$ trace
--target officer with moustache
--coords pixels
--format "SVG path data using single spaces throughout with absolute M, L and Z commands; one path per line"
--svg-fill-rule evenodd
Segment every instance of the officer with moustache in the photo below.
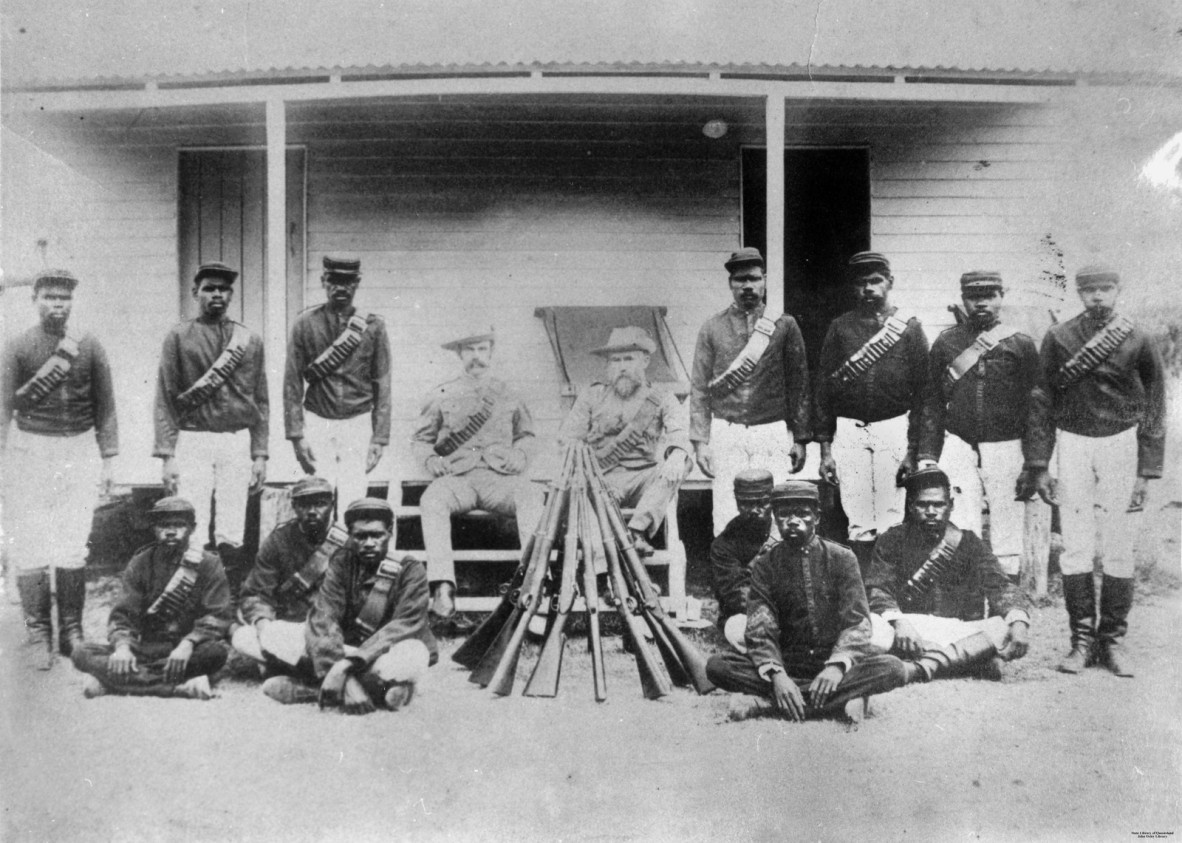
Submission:
M 365 497 L 368 486 L 367 476 L 377 467 L 389 442 L 391 418 L 390 346 L 384 321 L 376 314 L 359 312 L 353 303 L 361 279 L 360 261 L 354 257 L 324 256 L 321 280 L 328 301 L 301 313 L 292 328 L 288 345 L 284 381 L 284 415 L 286 434 L 304 471 L 327 479 L 336 489 L 340 503 Z

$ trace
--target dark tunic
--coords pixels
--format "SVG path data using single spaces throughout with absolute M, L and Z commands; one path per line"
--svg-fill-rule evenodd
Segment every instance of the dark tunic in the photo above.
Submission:
M 769 539 L 772 522 L 751 524 L 740 516 L 730 521 L 723 531 L 711 544 L 709 555 L 714 590 L 718 603 L 718 626 L 721 630 L 732 615 L 747 613 L 747 596 L 751 577 L 750 565 Z
M 72 363 L 65 381 L 39 402 L 31 406 L 17 408 L 15 392 L 31 379 L 54 352 L 62 337 L 36 325 L 6 343 L 0 374 L 0 443 L 6 439 L 9 423 L 14 418 L 19 429 L 25 432 L 47 436 L 75 436 L 95 428 L 100 455 L 105 458 L 116 455 L 119 449 L 115 402 L 111 374 L 105 351 L 97 339 L 88 333 L 74 334 L 78 338 L 79 354 Z
M 438 647 L 428 625 L 428 583 L 423 563 L 412 559 L 405 560 L 392 591 L 379 629 L 370 637 L 355 623 L 375 582 L 374 570 L 365 567 L 351 546 L 347 545 L 333 555 L 321 586 L 315 597 L 307 620 L 306 637 L 308 651 L 316 677 L 322 680 L 334 663 L 344 658 L 346 645 L 359 648 L 358 657 L 370 665 L 399 641 L 417 637 L 429 648 L 431 665 L 438 659 Z
M 855 381 L 838 387 L 830 376 L 883 327 L 877 318 L 850 311 L 836 318 L 831 324 L 823 344 L 817 374 L 813 407 L 813 438 L 819 442 L 832 442 L 836 428 L 836 418 L 843 417 L 871 423 L 909 414 L 908 445 L 912 454 L 918 450 L 928 372 L 928 342 L 919 321 L 911 317 L 901 338 L 865 373 Z
M 895 611 L 911 614 L 925 614 L 965 620 L 977 620 L 989 616 L 1005 616 L 1016 609 L 1029 614 L 1029 599 L 1009 581 L 994 555 L 975 533 L 965 530 L 947 572 L 925 593 L 910 599 L 901 597 L 903 586 L 927 559 L 937 544 L 909 524 L 900 524 L 889 529 L 876 541 L 866 581 L 870 610 L 878 614 Z
M 1003 339 L 967 373 L 950 386 L 947 381 L 947 367 L 984 332 L 967 323 L 944 330 L 932 345 L 927 399 L 925 403 L 925 422 L 922 426 L 919 459 L 939 460 L 942 451 L 945 430 L 972 445 L 1021 439 L 1026 432 L 1030 395 L 1038 380 L 1038 352 L 1032 339 L 1021 333 Z
M 847 670 L 868 653 L 871 633 L 869 611 L 856 557 L 849 549 L 815 536 L 805 548 L 793 549 L 782 543 L 776 544 L 752 562 L 746 638 L 750 661 L 758 668 L 768 665 L 782 666 L 791 677 L 813 677 L 828 664 L 842 664 Z
M 372 442 L 384 445 L 389 444 L 391 417 L 390 345 L 384 321 L 377 315 L 370 315 L 359 346 L 330 375 L 313 383 L 306 383 L 303 370 L 339 337 L 356 310 L 352 307 L 340 315 L 324 304 L 304 311 L 297 317 L 288 343 L 283 393 L 286 439 L 297 439 L 303 437 L 305 409 L 325 419 L 349 419 L 368 412 L 372 413 Z
M 269 408 L 263 342 L 257 334 L 250 332 L 244 358 L 224 385 L 215 391 L 208 401 L 182 414 L 175 409 L 174 400 L 209 370 L 230 341 L 236 323 L 228 318 L 213 322 L 195 319 L 173 326 L 164 340 L 159 366 L 154 418 L 155 424 L 154 457 L 173 457 L 179 431 L 234 432 L 250 428 L 251 458 L 266 457 L 268 453 Z
M 166 644 L 173 648 L 185 638 L 197 645 L 222 639 L 226 633 L 231 619 L 231 597 L 226 575 L 219 557 L 214 553 L 205 552 L 198 568 L 196 584 L 182 610 L 165 623 L 155 615 L 148 615 L 147 611 L 164 590 L 179 565 L 181 553 L 171 553 L 154 543 L 143 548 L 134 555 L 122 574 L 122 595 L 110 612 L 108 627 L 108 640 L 113 647 L 124 641 L 136 644 Z
M 756 320 L 765 311 L 761 305 L 750 317 L 733 305 L 705 321 L 698 335 L 691 374 L 690 441 L 709 442 L 711 418 L 718 417 L 737 424 L 756 425 L 782 421 L 798 443 L 809 440 L 809 404 L 808 367 L 802 335 L 794 318 L 786 313 L 780 316 L 767 348 L 750 377 L 736 389 L 720 397 L 712 396 L 708 389 L 709 381 L 723 373 L 740 354 L 750 337 Z
M 1024 445 L 1026 464 L 1032 468 L 1046 468 L 1054 449 L 1056 428 L 1085 437 L 1113 436 L 1136 426 L 1138 443 L 1137 476 L 1151 478 L 1162 477 L 1165 442 L 1165 398 L 1164 371 L 1160 353 L 1150 337 L 1139 327 L 1104 361 L 1083 377 L 1062 388 L 1058 376 L 1063 364 L 1105 325 L 1085 312 L 1066 322 L 1053 326 L 1044 338 L 1040 352 L 1040 381 L 1031 399 L 1028 441 Z
M 285 587 L 294 575 L 301 570 L 317 549 L 305 536 L 297 521 L 293 519 L 277 527 L 260 546 L 255 563 L 241 587 L 240 610 L 245 623 L 252 624 L 261 619 L 277 619 L 298 622 L 304 621 L 310 608 L 312 595 L 286 591 Z

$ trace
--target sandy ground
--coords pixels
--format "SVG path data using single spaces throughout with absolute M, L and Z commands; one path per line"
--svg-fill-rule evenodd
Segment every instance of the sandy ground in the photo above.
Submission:
M 0 776 L 4 840 L 552 840 L 556 841 L 695 840 L 1130 840 L 1140 832 L 1182 831 L 1182 725 L 1179 720 L 1182 670 L 1178 657 L 1182 594 L 1158 584 L 1138 595 L 1128 644 L 1138 677 L 1122 681 L 1097 668 L 1073 678 L 1053 670 L 1067 640 L 1062 602 L 1051 599 L 1035 613 L 1031 655 L 1009 667 L 1003 683 L 950 679 L 874 698 L 874 715 L 855 729 L 834 721 L 794 724 L 772 719 L 728 720 L 729 696 L 718 692 L 700 698 L 685 688 L 656 703 L 641 698 L 633 660 L 608 637 L 609 700 L 593 702 L 588 659 L 580 636 L 570 640 L 558 699 L 492 698 L 446 657 L 460 642 L 445 641 L 445 653 L 408 710 L 353 718 L 308 707 L 283 708 L 262 696 L 241 663 L 220 683 L 221 698 L 209 702 L 81 697 L 81 676 L 64 662 L 48 673 L 17 673 L 12 651 L 21 634 L 17 606 L 0 605 L 2 762 Z M 92 584 L 87 636 L 101 639 L 107 601 L 102 583 Z M 518 694 L 532 664 L 532 651 L 521 659 Z M 697 635 L 706 651 L 718 644 L 711 630 Z M 1177 539 L 1163 548 L 1177 559 Z

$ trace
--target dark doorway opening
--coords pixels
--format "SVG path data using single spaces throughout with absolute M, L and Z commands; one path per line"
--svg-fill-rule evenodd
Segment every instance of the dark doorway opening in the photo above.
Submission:
M 799 322 L 805 342 L 811 370 L 815 371 L 824 337 L 831 320 L 854 304 L 843 281 L 845 264 L 851 254 L 870 248 L 870 190 L 868 149 L 853 148 L 794 148 L 785 150 L 785 241 L 784 294 L 785 308 Z M 743 243 L 766 253 L 766 149 L 755 148 L 742 149 L 742 192 Z

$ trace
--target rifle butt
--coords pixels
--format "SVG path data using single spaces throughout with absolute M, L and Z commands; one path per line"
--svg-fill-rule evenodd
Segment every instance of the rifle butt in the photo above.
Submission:
M 460 647 L 452 654 L 452 660 L 470 670 L 474 670 L 500 633 L 514 611 L 514 603 L 507 595 L 493 612 L 474 630 Z
M 516 677 L 516 671 L 521 649 L 530 620 L 535 612 L 526 609 L 522 614 L 512 631 L 512 633 L 489 681 L 488 686 L 497 696 L 508 696 L 512 691 Z
M 657 618 L 668 636 L 696 691 L 699 695 L 708 693 L 717 687 L 707 678 L 706 667 L 707 660 L 701 652 L 667 615 L 662 615 Z
M 470 681 L 483 687 L 487 687 L 508 647 L 520 618 L 525 612 L 520 606 L 514 605 L 511 610 L 510 615 L 502 625 L 496 637 L 486 650 L 469 677 Z
M 536 697 L 557 697 L 566 639 L 565 627 L 569 614 L 561 613 L 553 620 L 539 656 L 523 692 L 523 696 Z

